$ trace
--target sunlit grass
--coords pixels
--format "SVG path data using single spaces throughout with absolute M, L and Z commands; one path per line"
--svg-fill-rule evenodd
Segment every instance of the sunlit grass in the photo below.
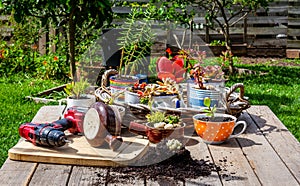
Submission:
M 239 82 L 244 83 L 245 87 L 245 93 L 250 99 L 252 105 L 266 105 L 270 107 L 270 108 L 300 142 L 300 74 L 300 67 L 283 67 L 269 66 L 257 65 L 253 66 L 247 65 L 238 65 L 241 67 L 253 70 L 257 72 L 257 75 L 247 75 L 231 77 L 226 85 L 229 86 L 235 83 Z M 264 73 L 261 75 L 258 73 Z

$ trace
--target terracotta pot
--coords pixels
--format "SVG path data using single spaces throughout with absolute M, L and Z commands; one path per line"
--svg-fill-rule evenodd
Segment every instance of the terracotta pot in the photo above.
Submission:
M 135 122 L 130 122 L 129 129 L 130 132 L 141 135 L 146 136 L 149 140 L 150 142 L 155 143 L 159 143 L 161 140 L 166 139 L 177 139 L 182 140 L 184 137 L 184 129 L 186 125 L 184 122 L 181 127 L 176 128 L 172 129 L 161 129 L 155 128 L 154 129 L 153 124 L 148 123 L 144 124 L 146 125 Z
M 236 137 L 241 134 L 246 130 L 247 125 L 245 121 L 240 121 L 236 122 L 237 118 L 231 115 L 225 114 L 216 113 L 214 118 L 219 118 L 222 120 L 218 121 L 206 121 L 203 119 L 209 117 L 205 114 L 197 114 L 193 116 L 194 127 L 196 132 L 205 143 L 210 144 L 218 144 L 222 143 L 228 139 L 235 137 Z M 243 125 L 243 127 L 241 131 L 236 134 L 232 134 L 234 130 L 238 125 Z M 228 121 L 223 121 L 223 118 L 227 118 L 230 120 Z

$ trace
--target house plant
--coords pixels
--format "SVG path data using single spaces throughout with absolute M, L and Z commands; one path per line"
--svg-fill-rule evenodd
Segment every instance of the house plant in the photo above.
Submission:
M 123 25 L 123 31 L 120 32 L 121 36 L 118 40 L 121 51 L 120 66 L 119 64 L 118 75 L 110 77 L 110 86 L 112 93 L 121 90 L 123 90 L 127 87 L 131 87 L 140 80 L 136 77 L 133 75 L 142 74 L 147 74 L 147 72 L 143 72 L 143 70 L 147 69 L 147 66 L 149 63 L 146 57 L 150 53 L 151 47 L 153 43 L 154 37 L 151 26 L 150 19 L 146 18 L 142 20 L 138 20 L 139 11 L 137 9 L 133 9 L 130 17 Z
M 76 82 L 74 82 L 74 81 L 66 85 L 66 86 L 64 89 L 68 96 L 67 99 L 67 108 L 75 106 L 82 107 L 88 107 L 95 102 L 95 96 L 91 94 L 86 94 L 87 90 L 90 86 L 90 85 L 86 79 L 81 78 L 80 81 Z
M 157 111 L 155 112 L 151 112 L 150 114 L 146 115 L 147 121 L 146 123 L 141 124 L 134 121 L 130 122 L 129 129 L 132 133 L 143 135 L 148 137 L 149 141 L 153 143 L 159 143 L 161 140 L 166 139 L 176 139 L 180 140 L 183 139 L 184 135 L 184 129 L 186 125 L 181 121 L 179 116 L 175 115 L 168 115 L 163 112 Z
M 204 106 L 204 98 L 207 97 L 211 98 L 211 106 L 214 105 L 219 106 L 219 103 L 222 98 L 222 96 L 225 86 L 222 68 L 218 65 L 205 65 L 203 61 L 206 55 L 205 52 L 196 51 L 197 55 L 195 58 L 190 58 L 196 62 L 191 70 L 190 69 L 191 79 L 187 86 L 188 101 L 188 105 L 195 108 L 199 108 Z
M 219 113 L 215 113 L 217 109 L 216 109 L 215 105 L 213 108 L 210 107 L 211 103 L 210 104 L 211 99 L 207 97 L 206 96 L 204 103 L 208 108 L 208 109 L 204 111 L 208 113 L 204 114 L 197 114 L 193 116 L 194 127 L 196 132 L 205 143 L 210 144 L 220 144 L 230 138 L 236 137 L 241 134 L 246 130 L 247 126 L 246 122 L 244 121 L 236 121 L 237 119 L 236 117 L 228 114 Z M 243 126 L 242 130 L 235 134 L 233 134 L 234 129 L 239 125 L 243 125 Z

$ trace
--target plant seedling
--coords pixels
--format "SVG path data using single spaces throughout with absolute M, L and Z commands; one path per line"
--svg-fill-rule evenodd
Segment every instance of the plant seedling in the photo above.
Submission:
M 78 82 L 74 82 L 74 81 L 66 85 L 65 89 L 64 90 L 69 96 L 73 96 L 77 99 L 79 99 L 85 91 L 90 85 L 87 80 L 80 79 L 80 81 Z
M 213 108 L 210 107 L 211 103 L 211 99 L 209 97 L 205 97 L 204 100 L 204 105 L 207 107 L 209 108 L 204 110 L 204 112 L 208 113 L 206 115 L 212 118 L 214 118 L 214 115 L 217 110 L 216 105 L 213 106 Z

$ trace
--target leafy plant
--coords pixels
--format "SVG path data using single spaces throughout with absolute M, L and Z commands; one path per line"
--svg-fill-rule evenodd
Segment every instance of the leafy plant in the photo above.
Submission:
M 48 55 L 43 55 L 38 57 L 37 56 L 35 60 L 36 66 L 36 72 L 39 77 L 43 77 L 45 79 L 68 79 L 69 72 L 69 68 L 67 64 L 66 66 L 66 60 L 65 56 L 60 56 L 57 54 L 46 54 Z
M 163 112 L 155 111 L 157 112 L 151 112 L 151 113 L 146 115 L 147 120 L 148 122 L 153 124 L 154 128 L 158 128 L 171 129 L 182 126 L 180 124 L 181 121 L 179 116 L 175 115 L 167 115 Z
M 82 94 L 84 94 L 86 89 L 89 88 L 90 84 L 88 82 L 86 78 L 84 81 L 82 77 L 80 80 L 81 81 L 75 82 L 74 81 L 66 85 L 66 88 L 64 89 L 66 93 L 70 96 L 74 96 L 74 98 L 78 99 L 82 97 Z
M 213 106 L 213 108 L 211 108 L 211 99 L 209 97 L 205 97 L 204 100 L 204 105 L 207 107 L 209 108 L 204 110 L 204 112 L 208 113 L 206 115 L 212 118 L 213 120 L 214 116 L 214 115 L 217 110 L 216 105 Z
M 117 40 L 119 40 L 119 45 L 121 49 L 121 56 L 119 70 L 119 75 L 132 75 L 136 74 L 140 70 L 148 68 L 147 64 L 149 64 L 145 56 L 150 53 L 151 46 L 153 45 L 154 35 L 151 26 L 151 22 L 149 18 L 145 18 L 141 20 L 137 20 L 140 13 L 141 9 L 133 8 L 129 19 L 128 17 L 126 21 L 122 27 L 123 31 L 121 33 L 121 37 Z M 123 68 L 124 65 L 124 70 Z
M 147 114 L 146 117 L 148 122 L 151 123 L 155 123 L 164 122 L 165 120 L 165 114 L 166 113 L 157 111 L 150 114 Z

